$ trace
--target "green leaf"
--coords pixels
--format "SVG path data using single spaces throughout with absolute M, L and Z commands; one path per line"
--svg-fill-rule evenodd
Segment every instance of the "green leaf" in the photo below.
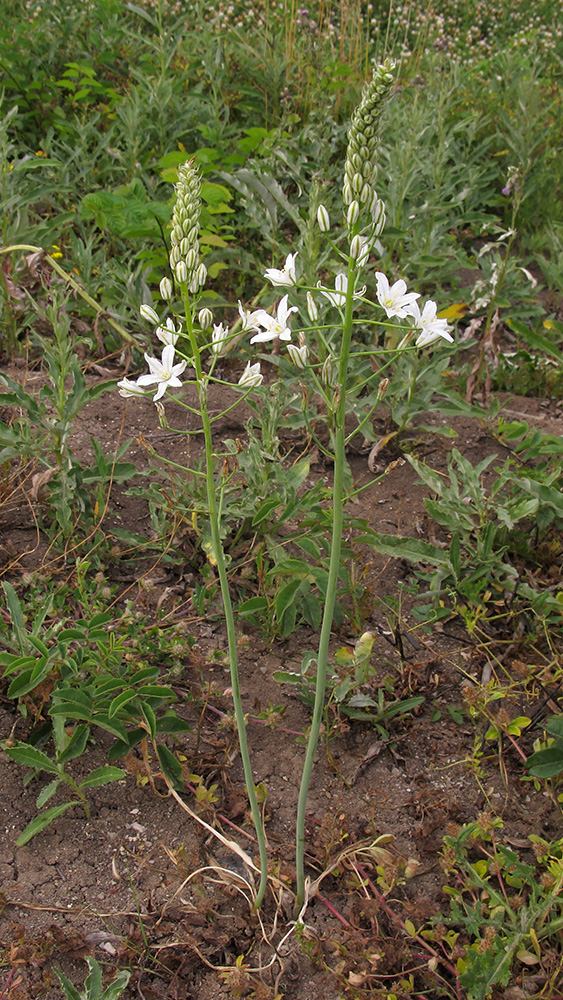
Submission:
M 15 747 L 5 749 L 5 751 L 9 757 L 17 763 L 32 769 L 40 769 L 54 774 L 59 775 L 60 769 L 58 765 L 40 750 L 26 744 L 21 744 Z
M 2 581 L 2 586 L 5 594 L 12 625 L 20 653 L 26 655 L 30 650 L 29 645 L 29 638 L 25 628 L 25 624 L 21 604 L 13 587 L 8 581 Z
M 447 551 L 418 539 L 406 537 L 402 537 L 370 531 L 357 540 L 372 545 L 379 553 L 415 563 L 427 563 L 439 567 L 449 567 L 449 556 Z
M 512 318 L 506 320 L 508 326 L 515 332 L 521 336 L 529 345 L 562 362 L 563 362 L 563 352 L 554 345 L 549 340 L 538 333 L 533 331 L 523 323 Z
M 156 720 L 154 712 L 148 703 L 141 702 L 141 712 L 147 724 L 151 739 L 154 741 L 156 737 Z
M 89 956 L 87 960 L 90 971 L 85 981 L 85 993 L 88 1000 L 99 1000 L 102 988 L 102 972 L 100 967 L 96 960 Z
M 173 690 L 169 687 L 157 685 L 142 685 L 137 689 L 137 693 L 140 697 L 147 698 L 152 698 L 177 700 L 176 696 Z
M 163 772 L 176 790 L 184 790 L 184 783 L 181 765 L 173 753 L 163 744 L 157 744 L 156 748 L 160 764 Z
M 548 719 L 545 726 L 546 730 L 552 735 L 563 738 L 563 718 L 562 714 L 557 716 L 553 716 Z
M 80 783 L 80 789 L 98 787 L 116 781 L 120 780 L 126 776 L 125 770 L 108 765 L 104 765 L 94 770 L 84 779 Z
M 67 811 L 68 809 L 76 804 L 75 802 L 68 802 L 62 805 L 56 806 L 37 816 L 31 821 L 16 841 L 17 846 L 23 846 L 36 835 L 41 832 L 52 822 Z
M 63 972 L 55 968 L 55 971 L 63 988 L 67 1000 L 84 1000 L 84 994 L 80 994 L 71 981 L 66 976 Z
M 252 521 L 252 527 L 255 527 L 271 515 L 276 508 L 280 505 L 279 497 L 275 496 L 270 498 L 260 505 Z
M 55 778 L 45 786 L 39 794 L 36 801 L 36 805 L 38 809 L 41 809 L 46 803 L 55 793 L 63 780 L 62 778 Z
M 137 697 L 137 691 L 132 689 L 128 689 L 123 691 L 113 699 L 108 709 L 108 716 L 110 719 L 114 717 L 120 709 Z
M 111 719 L 106 714 L 95 712 L 92 721 L 92 723 L 116 736 L 119 740 L 126 741 L 127 739 L 127 731 L 124 725 L 116 719 Z
M 99 1000 L 118 1000 L 127 986 L 131 976 L 131 972 L 127 970 L 121 970 L 109 986 L 104 991 Z
M 281 621 L 285 613 L 293 604 L 295 596 L 302 583 L 300 579 L 292 580 L 281 588 L 275 598 L 275 611 L 278 621 Z
M 156 721 L 156 733 L 161 734 L 168 734 L 188 732 L 191 731 L 191 726 L 184 720 L 178 717 L 174 711 L 168 711 Z
M 559 746 L 559 742 L 549 748 L 537 752 L 528 757 L 526 764 L 527 768 L 533 776 L 543 778 L 551 778 L 563 772 L 563 741 Z
M 75 759 L 82 754 L 86 746 L 90 733 L 90 727 L 87 725 L 79 725 L 76 728 L 68 744 L 62 753 L 58 755 L 58 762 L 62 763 L 69 760 Z

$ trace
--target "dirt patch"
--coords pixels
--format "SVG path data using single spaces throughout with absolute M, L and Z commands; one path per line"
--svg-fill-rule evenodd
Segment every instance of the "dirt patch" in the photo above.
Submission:
M 305 930 L 292 934 L 291 899 L 279 886 L 292 875 L 295 811 L 309 714 L 289 686 L 280 686 L 272 677 L 277 670 L 299 669 L 304 649 L 314 648 L 315 636 L 305 629 L 268 647 L 255 628 L 240 626 L 241 685 L 255 779 L 266 790 L 265 811 L 274 887 L 264 908 L 262 929 L 248 902 L 251 872 L 167 794 L 155 761 L 134 753 L 120 784 L 92 790 L 88 821 L 78 804 L 22 848 L 14 841 L 36 813 L 36 799 L 46 779 L 22 785 L 22 768 L 0 756 L 0 862 L 4 972 L 0 974 L 0 996 L 14 1000 L 61 997 L 53 966 L 61 967 L 81 987 L 86 970 L 84 956 L 94 954 L 111 975 L 116 966 L 134 969 L 125 997 L 215 1000 L 220 996 L 328 1000 L 368 993 L 374 976 L 389 976 L 390 989 L 399 969 L 417 965 L 429 997 L 439 982 L 396 922 L 359 879 L 356 860 L 375 886 L 394 877 L 393 905 L 397 918 L 421 926 L 444 908 L 443 875 L 438 856 L 445 831 L 471 821 L 485 808 L 503 817 L 506 842 L 524 844 L 528 833 L 557 836 L 560 817 L 550 801 L 522 782 L 521 760 L 507 749 L 501 770 L 493 752 L 475 766 L 475 727 L 460 715 L 466 678 L 480 679 L 492 663 L 455 620 L 428 631 L 412 618 L 408 596 L 391 623 L 384 603 L 412 580 L 412 567 L 362 547 L 357 550 L 357 568 L 367 595 L 362 626 L 375 631 L 373 689 L 391 689 L 394 698 L 423 697 L 421 705 L 390 723 L 388 739 L 370 725 L 343 720 L 319 747 L 307 810 L 307 862 L 312 880 L 332 867 L 307 909 Z M 178 683 L 179 713 L 192 727 L 174 742 L 188 775 L 199 775 L 214 791 L 215 801 L 202 808 L 187 790 L 184 801 L 206 821 L 256 857 L 236 739 L 230 720 L 229 672 L 219 654 L 227 645 L 220 622 L 195 614 L 190 595 L 194 576 L 180 562 L 168 567 L 147 553 L 137 571 L 112 570 L 120 592 L 144 610 L 164 607 L 196 640 Z M 147 472 L 152 448 L 176 461 L 185 444 L 160 424 L 150 401 L 121 401 L 114 395 L 93 402 L 76 422 L 73 444 L 78 459 L 87 462 L 92 434 L 111 455 L 125 437 L 133 439 L 126 458 Z M 382 465 L 398 458 L 387 476 L 359 493 L 352 512 L 378 531 L 433 538 L 423 501 L 427 491 L 398 454 L 381 455 Z M 40 499 L 23 504 L 21 495 L 4 508 L 0 536 L 8 579 L 50 561 L 62 577 L 67 571 L 35 524 Z M 148 536 L 151 522 L 147 502 L 113 486 L 103 524 L 109 536 L 116 527 Z M 482 421 L 448 418 L 458 435 L 455 445 L 473 462 L 503 450 Z M 562 427 L 560 407 L 535 400 L 506 396 L 504 414 L 559 435 Z M 443 471 L 450 444 L 437 435 L 424 437 L 417 454 Z M 26 725 L 3 692 L 0 716 L 0 736 L 22 735 Z M 76 761 L 76 775 L 105 761 L 103 741 Z M 215 428 L 222 437 L 243 435 L 245 413 L 225 419 Z M 334 649 L 353 645 L 352 610 L 334 636 Z M 363 455 L 349 457 L 357 487 L 373 479 Z M 370 844 L 389 834 L 391 839 L 382 873 Z M 171 426 L 181 426 L 182 412 L 172 404 L 167 413 Z M 313 467 L 306 486 L 331 472 L 319 464 Z M 201 444 L 195 434 L 191 457 Z M 517 642 L 510 655 L 518 660 Z

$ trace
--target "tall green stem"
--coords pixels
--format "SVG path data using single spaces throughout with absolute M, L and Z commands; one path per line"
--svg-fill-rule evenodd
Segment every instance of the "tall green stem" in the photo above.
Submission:
M 337 388 L 340 396 L 335 411 L 335 424 L 334 439 L 335 445 L 332 505 L 333 516 L 331 553 L 326 594 L 317 657 L 317 670 L 314 706 L 298 800 L 296 827 L 296 895 L 295 912 L 297 916 L 301 910 L 305 897 L 304 855 L 305 849 L 305 818 L 307 801 L 316 750 L 324 712 L 329 647 L 339 574 L 344 511 L 345 431 L 347 376 L 352 329 L 354 288 L 355 284 L 355 262 L 350 260 L 348 268 L 348 282 Z
M 191 311 L 188 295 L 183 294 L 187 329 L 193 356 L 198 388 L 200 412 L 205 443 L 207 500 L 211 528 L 213 552 L 218 572 L 227 631 L 232 694 L 246 787 L 257 838 L 260 860 L 260 881 L 255 903 L 257 909 L 261 906 L 267 886 L 267 854 L 263 822 L 257 800 L 246 735 L 246 722 L 241 700 L 235 622 L 219 525 L 219 511 L 216 496 L 211 423 L 208 408 L 208 377 L 203 373 L 199 350 L 193 330 Z

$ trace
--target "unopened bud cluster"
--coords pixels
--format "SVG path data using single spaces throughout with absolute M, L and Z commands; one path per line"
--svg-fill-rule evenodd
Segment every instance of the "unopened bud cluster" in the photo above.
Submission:
M 349 230 L 356 226 L 362 209 L 370 212 L 370 220 L 367 227 L 370 239 L 377 238 L 385 225 L 385 205 L 378 197 L 375 187 L 377 172 L 376 154 L 379 141 L 379 124 L 393 81 L 393 63 L 388 60 L 375 68 L 372 79 L 365 89 L 362 100 L 354 114 L 348 136 L 348 147 L 345 165 L 343 193 L 344 202 L 347 207 L 347 221 Z
M 192 160 L 178 167 L 178 181 L 176 185 L 176 201 L 172 218 L 170 264 L 178 282 L 187 284 L 191 293 L 195 294 L 205 282 L 207 275 L 206 267 L 200 262 L 199 247 L 199 220 L 201 208 L 200 189 L 200 178 Z

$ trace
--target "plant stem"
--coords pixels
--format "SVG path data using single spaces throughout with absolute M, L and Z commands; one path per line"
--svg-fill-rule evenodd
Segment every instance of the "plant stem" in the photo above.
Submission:
M 332 503 L 333 518 L 330 561 L 326 594 L 317 657 L 317 670 L 314 707 L 298 799 L 296 826 L 296 893 L 295 912 L 299 915 L 305 898 L 304 856 L 305 844 L 305 817 L 307 800 L 317 744 L 324 712 L 329 647 L 340 567 L 340 559 L 343 528 L 345 452 L 345 430 L 347 375 L 352 330 L 353 310 L 353 298 L 355 283 L 355 263 L 351 258 L 348 267 L 348 282 L 337 388 L 339 396 L 334 415 L 335 419 L 334 440 L 335 446 Z
M 267 854 L 264 827 L 256 796 L 246 734 L 246 722 L 241 700 L 235 623 L 222 543 L 220 535 L 219 516 L 215 485 L 212 432 L 208 408 L 208 380 L 202 370 L 200 353 L 194 333 L 189 298 L 184 286 L 183 293 L 187 330 L 194 359 L 201 417 L 205 443 L 207 501 L 212 537 L 213 555 L 215 559 L 220 585 L 227 632 L 232 695 L 247 793 L 257 838 L 260 860 L 260 882 L 254 904 L 257 909 L 261 906 L 267 886 Z

